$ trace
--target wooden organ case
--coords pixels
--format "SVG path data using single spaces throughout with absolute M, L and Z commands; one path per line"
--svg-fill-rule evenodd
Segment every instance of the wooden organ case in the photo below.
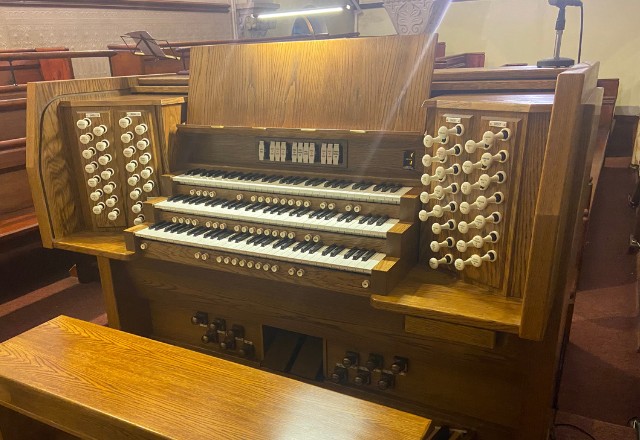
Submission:
M 133 95 L 135 79 L 116 78 L 30 85 L 28 166 L 44 245 L 97 255 L 110 326 L 268 370 L 428 416 L 442 423 L 474 430 L 480 439 L 546 439 L 561 347 L 567 301 L 575 276 L 585 206 L 588 200 L 588 165 L 603 92 L 595 86 L 598 65 L 581 65 L 558 75 L 555 94 L 501 93 L 455 94 L 428 99 L 434 52 L 434 41 L 425 35 L 336 40 L 199 47 L 192 54 L 186 123 L 181 124 L 184 99 Z M 121 212 L 114 216 L 104 187 L 113 179 Z M 110 132 L 111 158 L 94 144 Z M 114 163 L 113 174 L 100 177 Z M 141 164 L 148 147 L 151 157 Z

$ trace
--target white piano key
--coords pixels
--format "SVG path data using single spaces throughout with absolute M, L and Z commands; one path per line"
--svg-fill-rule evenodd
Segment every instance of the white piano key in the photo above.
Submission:
M 328 188 L 321 185 L 316 187 L 303 185 L 304 183 L 296 185 L 290 185 L 275 183 L 267 183 L 259 181 L 246 181 L 234 179 L 226 179 L 184 175 L 174 176 L 172 180 L 178 183 L 215 188 L 240 190 L 305 196 L 316 197 L 326 197 L 335 199 L 377 203 L 394 204 L 400 204 L 401 197 L 413 188 L 407 187 L 403 187 L 394 193 L 388 192 L 373 191 L 372 187 L 366 190 L 355 190 L 350 186 L 346 188 Z M 298 146 L 298 152 L 301 152 L 300 146 Z M 301 157 L 299 153 L 298 160 Z
M 309 218 L 310 212 L 299 217 L 295 215 L 291 216 L 289 212 L 278 215 L 261 210 L 256 212 L 248 211 L 244 208 L 224 208 L 219 205 L 213 207 L 202 204 L 190 204 L 166 200 L 155 204 L 157 208 L 165 211 L 191 215 L 214 216 L 221 219 L 260 223 L 267 225 L 275 225 L 284 227 L 313 228 L 323 231 L 357 235 L 378 238 L 386 238 L 388 231 L 400 220 L 390 219 L 380 226 L 374 225 L 363 225 L 359 223 L 360 216 L 348 223 L 344 220 L 339 222 L 338 218 L 342 215 L 341 213 L 328 220 L 313 218 Z

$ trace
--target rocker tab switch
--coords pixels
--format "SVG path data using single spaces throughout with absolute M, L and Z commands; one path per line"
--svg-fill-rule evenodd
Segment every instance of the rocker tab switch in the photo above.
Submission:
M 191 318 L 191 322 L 194 326 L 195 325 L 207 326 L 209 321 L 208 320 L 208 314 L 205 312 L 197 311 Z
M 210 343 L 214 343 L 218 341 L 218 336 L 217 332 L 209 330 L 208 330 L 206 334 L 205 334 L 201 337 L 201 341 L 206 344 Z
M 394 376 L 393 374 L 383 373 L 380 378 L 378 382 L 378 388 L 382 390 L 386 390 L 392 388 L 394 384 Z
M 344 358 L 343 357 L 342 364 L 346 367 L 357 366 L 358 364 L 358 357 L 359 357 L 358 353 L 351 351 L 347 351 Z
M 224 319 L 218 318 L 214 318 L 208 326 L 210 331 L 214 332 L 221 331 L 225 331 L 226 329 L 226 323 Z
M 394 360 L 392 365 L 391 366 L 391 370 L 394 374 L 405 373 L 408 371 L 408 359 L 402 357 L 394 356 Z
M 239 355 L 247 359 L 250 359 L 254 357 L 255 353 L 255 348 L 253 344 L 246 342 L 244 342 L 239 350 Z
M 382 355 L 370 353 L 365 365 L 367 369 L 372 370 L 378 369 L 382 368 L 383 364 L 383 359 Z
M 347 378 L 347 370 L 345 367 L 341 366 L 335 366 L 334 371 L 331 375 L 331 381 L 335 383 L 341 383 L 346 382 Z
M 231 328 L 227 333 L 228 338 L 229 337 L 236 338 L 244 338 L 245 334 L 244 326 L 233 324 Z
M 366 385 L 370 384 L 371 380 L 371 374 L 369 370 L 363 370 L 365 369 L 361 370 L 360 370 L 354 379 L 354 383 L 357 385 Z

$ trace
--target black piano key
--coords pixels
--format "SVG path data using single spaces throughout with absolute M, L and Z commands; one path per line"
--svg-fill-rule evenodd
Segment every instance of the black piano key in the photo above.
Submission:
M 351 213 L 349 217 L 347 217 L 345 221 L 348 223 L 349 223 L 356 219 L 359 215 L 356 213 Z
M 362 261 L 368 261 L 372 256 L 376 254 L 376 251 L 374 250 L 369 250 L 361 257 Z
M 196 232 L 199 231 L 200 228 L 203 228 L 201 226 L 194 228 L 187 232 L 187 235 L 192 235 Z
M 296 215 L 297 217 L 301 217 L 305 215 L 306 214 L 311 211 L 311 208 L 307 208 L 303 207 Z
M 221 230 L 218 229 L 210 229 L 210 230 L 206 232 L 203 236 L 203 238 L 209 238 L 213 236 Z
M 339 216 L 337 220 L 339 222 L 340 222 L 344 221 L 350 214 L 349 212 L 346 212 Z
M 289 239 L 283 243 L 280 247 L 283 250 L 287 248 L 297 242 L 296 241 L 295 239 Z
M 360 248 L 355 248 L 350 249 L 346 254 L 345 252 L 344 259 L 347 259 L 354 255 L 359 249 Z
M 329 246 L 322 252 L 323 257 L 324 256 L 325 256 L 331 252 L 331 251 L 335 249 L 337 245 L 335 244 L 333 244 Z
M 255 246 L 260 245 L 264 242 L 269 238 L 269 236 L 263 235 L 259 235 L 258 237 L 252 244 L 257 245 Z
M 228 239 L 232 236 L 233 236 L 240 233 L 237 233 L 231 229 L 226 229 L 220 237 L 219 235 L 219 239 Z
M 378 226 L 382 226 L 389 218 L 389 216 L 387 215 L 383 215 L 376 221 L 376 225 Z
M 336 246 L 330 253 L 331 257 L 335 257 L 342 252 L 345 248 L 345 246 L 341 245 Z
M 352 257 L 353 260 L 357 260 L 358 259 L 366 253 L 368 251 L 365 249 L 360 249 L 354 253 Z
M 318 181 L 314 183 L 313 186 L 318 186 L 326 182 L 327 180 L 328 179 L 321 178 L 316 180 Z
M 326 187 L 330 187 L 337 181 L 335 180 L 329 180 L 324 183 L 325 188 Z
M 372 214 L 367 214 L 369 215 L 364 216 L 359 220 L 359 224 L 364 224 L 366 222 L 371 218 Z
M 367 222 L 368 225 L 372 225 L 378 221 L 379 217 L 380 216 L 372 216 Z
M 305 252 L 309 250 L 315 246 L 315 242 L 311 241 L 306 242 L 300 249 L 300 251 L 304 253 Z
M 319 242 L 317 243 L 309 249 L 309 254 L 313 254 L 323 247 L 324 245 L 324 243 L 323 242 Z
M 293 251 L 297 251 L 308 243 L 303 241 L 304 242 L 299 242 L 293 247 Z
M 197 232 L 192 231 L 190 231 L 194 233 L 192 235 L 195 237 L 204 234 L 206 231 L 207 233 L 208 228 L 204 227 L 200 227 Z
M 351 185 L 352 185 L 353 182 L 346 181 L 342 181 L 340 185 L 338 186 L 342 189 L 344 189 Z
M 275 248 L 276 248 L 282 245 L 287 238 L 285 237 L 286 238 L 281 238 L 274 243 L 273 243 L 272 247 Z
M 262 243 L 261 241 L 261 246 L 264 247 L 274 242 L 277 238 L 277 237 L 270 236 L 266 236 L 266 241 L 265 239 Z
M 164 220 L 149 226 L 149 229 L 153 230 L 162 228 L 169 225 L 171 222 Z
M 170 233 L 176 231 L 174 230 L 180 229 L 183 225 L 184 224 L 176 223 L 164 229 L 164 232 Z
M 336 211 L 330 211 L 324 218 L 325 220 L 329 220 L 336 216 L 339 213 Z

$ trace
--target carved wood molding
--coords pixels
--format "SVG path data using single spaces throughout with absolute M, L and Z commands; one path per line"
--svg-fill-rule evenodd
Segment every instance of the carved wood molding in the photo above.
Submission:
M 0 6 L 39 7 L 72 8 L 91 8 L 114 9 L 134 9 L 153 10 L 176 11 L 201 12 L 228 13 L 229 9 L 229 5 L 224 3 L 208 3 L 174 0 L 0 0 Z

